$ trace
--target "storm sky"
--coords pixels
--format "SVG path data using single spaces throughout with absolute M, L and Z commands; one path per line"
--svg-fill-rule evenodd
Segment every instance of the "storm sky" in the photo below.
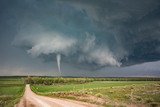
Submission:
M 160 76 L 160 4 L 160 0 L 0 0 L 0 75 L 44 75 L 55 76 L 60 75 L 60 71 L 63 76 L 121 76 Z

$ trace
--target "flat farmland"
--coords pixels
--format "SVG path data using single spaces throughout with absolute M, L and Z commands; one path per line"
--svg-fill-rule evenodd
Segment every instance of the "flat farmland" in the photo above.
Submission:
M 74 100 L 78 100 L 96 104 L 99 105 L 108 107 L 109 106 L 132 106 L 130 105 L 139 106 L 160 106 L 160 81 L 94 81 L 90 82 L 81 84 L 73 84 L 75 83 L 68 84 L 70 83 L 64 84 L 45 85 L 43 84 L 35 84 L 31 85 L 32 90 L 36 93 L 38 94 L 47 96 L 52 97 L 65 98 Z
M 0 107 L 12 107 L 17 103 L 18 103 L 23 94 L 24 89 L 25 85 L 24 84 L 24 80 L 20 78 L 0 78 Z
M 54 99 L 58 99 L 63 101 L 70 100 L 75 101 L 73 100 L 85 102 L 89 104 L 92 104 L 104 107 L 126 107 L 130 106 L 139 107 L 159 107 L 160 105 L 160 83 L 159 78 L 74 78 L 52 77 L 14 77 L 2 78 L 1 76 L 0 81 L 0 107 L 12 107 L 20 102 L 20 100 L 24 94 L 24 89 L 26 85 L 26 84 L 30 84 L 31 90 L 35 93 L 39 95 L 50 97 Z

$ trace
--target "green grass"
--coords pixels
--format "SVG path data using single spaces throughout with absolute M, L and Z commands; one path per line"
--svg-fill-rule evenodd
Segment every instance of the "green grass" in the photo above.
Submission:
M 97 89 L 89 90 L 88 91 L 92 92 L 94 94 L 100 93 L 102 95 L 107 98 L 110 98 L 112 100 L 116 100 L 126 102 L 133 102 L 138 103 L 138 102 L 142 103 L 140 102 L 146 103 L 155 102 L 160 103 L 160 85 L 158 87 L 158 85 L 160 82 L 158 83 L 149 84 L 139 85 L 124 86 L 118 87 L 113 87 Z
M 22 79 L 1 79 L 0 77 L 0 85 L 13 84 L 15 85 L 18 84 L 16 85 L 20 84 L 24 84 L 24 80 Z
M 86 89 L 90 89 L 101 88 L 110 87 L 121 86 L 130 85 L 137 84 L 135 85 L 154 83 L 154 81 L 94 81 L 96 82 L 92 82 L 83 84 L 74 84 L 58 85 L 51 85 L 47 86 L 41 85 L 33 85 L 31 86 L 33 90 L 34 91 L 38 93 L 48 93 L 53 92 L 68 91 L 74 91 Z
M 17 103 L 18 103 L 20 99 L 23 94 L 24 88 L 24 80 L 19 78 L 15 79 L 17 78 L 0 78 L 0 107 L 12 107 Z
M 112 102 L 118 102 L 128 104 L 134 103 L 135 104 L 154 105 L 160 106 L 160 82 L 156 81 L 96 81 L 92 82 L 83 84 L 75 84 L 57 85 L 52 85 L 48 86 L 42 85 L 32 85 L 31 87 L 33 91 L 39 94 L 54 97 L 55 97 L 57 92 L 58 96 L 62 96 L 59 94 L 63 94 L 63 98 L 75 99 L 81 94 L 75 94 L 78 93 L 83 93 L 81 92 L 88 94 L 98 97 L 108 100 L 109 100 Z M 71 96 L 68 96 L 70 92 L 74 92 L 75 93 Z M 85 96 L 84 94 L 81 96 Z M 113 103 L 109 104 L 112 105 L 112 104 Z
M 102 100 L 109 101 L 109 102 L 110 103 L 106 104 L 100 102 L 96 103 L 107 107 L 109 106 L 113 106 L 113 103 L 116 102 L 120 103 L 120 106 L 125 106 L 122 104 L 131 104 L 129 103 L 138 104 L 142 104 L 152 106 L 160 106 L 160 81 L 113 81 L 99 80 L 98 78 L 97 82 L 95 77 L 93 82 L 87 82 L 82 84 L 81 82 L 74 83 L 72 82 L 63 83 L 59 83 L 51 85 L 39 84 L 40 85 L 32 84 L 31 87 L 32 89 L 35 93 L 52 97 L 61 97 L 71 99 L 79 100 L 79 98 L 82 97 L 87 98 L 85 99 L 80 99 L 81 101 L 93 102 L 94 104 L 94 101 L 85 100 L 91 97 L 89 96 L 93 96 L 95 97 L 95 101 L 98 100 L 97 98 L 101 98 Z M 17 103 L 18 103 L 23 94 L 24 89 L 25 85 L 24 81 L 25 79 L 18 77 L 20 78 L 11 78 L 7 77 L 9 78 L 0 78 L 0 107 L 12 107 Z M 79 79 L 75 78 L 76 81 L 81 80 L 81 78 Z M 69 79 L 63 78 L 64 82 L 65 81 Z M 46 77 L 44 82 L 48 81 Z M 53 80 L 57 80 L 54 77 Z M 74 81 L 74 78 L 70 79 Z
M 22 86 L 12 86 L 14 87 L 7 86 L 3 86 L 5 87 L 0 87 L 0 95 L 16 95 L 22 92 L 23 88 Z

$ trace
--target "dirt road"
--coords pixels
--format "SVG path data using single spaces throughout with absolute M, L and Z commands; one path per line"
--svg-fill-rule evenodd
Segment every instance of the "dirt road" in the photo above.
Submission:
M 19 104 L 16 105 L 16 107 L 98 107 L 98 106 L 82 102 L 69 100 L 61 99 L 47 97 L 43 96 L 37 95 L 33 92 L 32 91 L 30 88 L 30 85 L 26 85 L 25 91 L 24 95 Z

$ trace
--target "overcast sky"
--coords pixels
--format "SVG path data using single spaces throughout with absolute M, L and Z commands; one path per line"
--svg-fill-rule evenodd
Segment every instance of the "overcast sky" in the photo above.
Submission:
M 65 76 L 139 76 L 160 76 L 160 4 L 160 0 L 86 0 L 0 0 L 0 75 L 43 75 L 56 76 L 61 74 Z

